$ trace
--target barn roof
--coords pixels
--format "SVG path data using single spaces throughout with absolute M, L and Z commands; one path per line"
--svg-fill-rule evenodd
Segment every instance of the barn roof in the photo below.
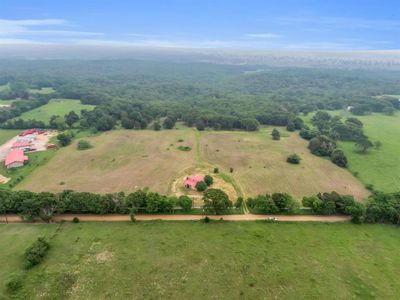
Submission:
M 13 163 L 18 162 L 22 162 L 22 163 L 29 159 L 28 158 L 28 157 L 24 155 L 24 153 L 22 149 L 13 149 L 8 153 L 6 157 L 5 164 L 7 166 Z

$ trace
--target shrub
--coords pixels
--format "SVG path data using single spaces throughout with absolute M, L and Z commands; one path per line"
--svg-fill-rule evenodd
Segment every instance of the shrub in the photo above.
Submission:
M 50 245 L 45 239 L 40 237 L 25 251 L 24 260 L 24 268 L 29 269 L 36 265 L 40 264 L 44 259 L 46 254 L 50 247 Z
M 275 127 L 272 131 L 271 136 L 272 134 L 272 139 L 275 140 L 280 140 L 280 133 Z
M 130 214 L 130 218 L 131 222 L 136 222 L 136 218 L 134 212 L 131 212 Z
M 230 173 L 233 173 L 234 169 L 231 167 L 230 169 Z
M 183 151 L 187 151 L 185 152 L 190 151 L 191 151 L 192 148 L 188 146 L 180 146 L 179 145 L 178 150 Z
M 205 223 L 209 223 L 211 221 L 209 217 L 207 216 L 206 216 L 201 220 Z
M 347 166 L 348 163 L 347 158 L 342 150 L 338 149 L 336 149 L 332 152 L 331 157 L 331 161 L 335 164 L 339 166 L 344 168 L 347 167 Z
M 93 147 L 89 141 L 85 140 L 80 140 L 77 145 L 77 149 L 80 150 L 84 150 L 89 149 Z
M 14 294 L 20 290 L 22 288 L 23 284 L 23 275 L 19 274 L 12 274 L 6 279 L 5 284 L 6 289 L 9 294 Z
M 73 223 L 79 223 L 80 221 L 81 220 L 77 217 L 74 217 L 73 219 Z
M 210 186 L 212 185 L 214 181 L 212 176 L 208 175 L 207 174 L 204 178 L 204 182 L 208 185 L 206 186 Z
M 59 141 L 60 145 L 64 147 L 70 144 L 72 140 L 72 138 L 70 134 L 66 133 L 62 133 L 58 135 L 57 136 L 57 140 Z
M 299 164 L 301 159 L 299 155 L 295 154 L 292 154 L 287 157 L 287 162 L 293 164 Z
M 213 172 L 214 174 L 218 174 L 219 172 L 219 168 L 214 168 Z
M 196 190 L 200 192 L 202 192 L 206 190 L 208 186 L 207 185 L 204 181 L 201 181 L 197 183 L 196 186 Z

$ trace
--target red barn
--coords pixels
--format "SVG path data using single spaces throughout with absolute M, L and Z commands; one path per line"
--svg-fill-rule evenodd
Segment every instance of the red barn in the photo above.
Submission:
M 194 190 L 196 190 L 196 186 L 198 182 L 204 181 L 204 176 L 198 175 L 191 175 L 187 177 L 185 181 L 185 186 L 186 188 L 190 188 Z

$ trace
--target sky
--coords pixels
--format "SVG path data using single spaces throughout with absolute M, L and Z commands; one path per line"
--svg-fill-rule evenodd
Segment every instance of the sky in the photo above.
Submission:
M 282 0 L 278 1 L 262 0 L 130 0 L 0 0 L 0 45 L 11 44 L 47 44 L 174 47 L 183 48 L 218 48 L 308 50 L 400 50 L 400 0 Z

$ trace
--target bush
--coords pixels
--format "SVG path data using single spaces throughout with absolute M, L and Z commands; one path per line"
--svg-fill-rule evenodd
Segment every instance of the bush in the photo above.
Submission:
M 24 281 L 23 275 L 19 274 L 12 274 L 6 279 L 5 284 L 6 289 L 9 294 L 14 294 L 20 290 L 22 288 L 23 284 L 23 279 Z
M 202 192 L 206 190 L 208 186 L 207 185 L 204 181 L 201 181 L 197 183 L 196 186 L 196 190 L 200 192 Z
M 80 140 L 77 145 L 77 149 L 80 150 L 84 150 L 89 149 L 93 147 L 89 141 L 85 140 Z
M 40 264 L 44 259 L 46 254 L 50 247 L 50 245 L 45 239 L 40 237 L 25 251 L 24 260 L 24 268 L 29 269 L 36 265 Z
M 57 136 L 57 140 L 59 141 L 60 145 L 64 147 L 69 145 L 71 143 L 72 139 L 71 135 L 67 133 L 62 133 L 58 135 Z
M 287 157 L 287 162 L 293 164 L 299 164 L 301 159 L 299 155 L 295 154 L 292 154 Z
M 206 186 L 210 186 L 212 185 L 214 181 L 212 176 L 208 175 L 207 174 L 204 178 L 204 182 L 208 185 Z
M 280 133 L 275 127 L 272 131 L 271 136 L 272 134 L 272 139 L 275 140 L 280 140 Z
M 332 152 L 331 157 L 331 161 L 335 164 L 339 166 L 344 168 L 347 167 L 347 166 L 348 163 L 347 158 L 342 150 L 338 149 L 336 149 Z
M 219 168 L 214 168 L 213 172 L 214 174 L 218 174 L 219 172 Z
M 136 222 L 136 218 L 134 212 L 131 212 L 130 214 L 130 218 L 131 222 Z
M 180 146 L 179 145 L 178 150 L 188 152 L 186 151 L 191 151 L 192 148 L 188 146 Z
M 207 216 L 206 216 L 201 220 L 205 223 L 209 223 L 211 221 L 209 217 Z
M 80 221 L 81 220 L 77 217 L 74 217 L 73 219 L 73 223 L 79 223 Z

